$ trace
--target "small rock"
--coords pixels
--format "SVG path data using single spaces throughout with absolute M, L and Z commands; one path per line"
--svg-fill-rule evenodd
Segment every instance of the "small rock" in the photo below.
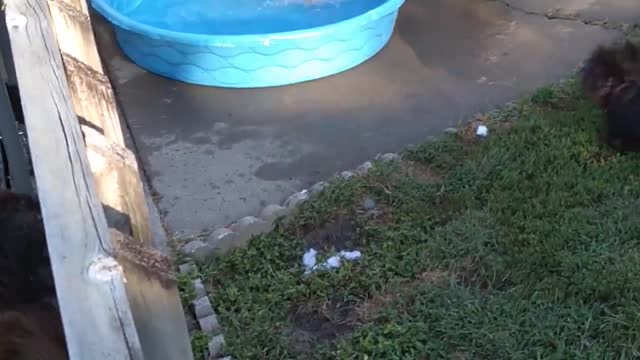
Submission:
M 392 153 L 387 153 L 379 157 L 381 161 L 389 162 L 399 160 L 400 156 L 398 154 Z
M 209 356 L 215 358 L 219 357 L 222 353 L 223 349 L 225 343 L 223 335 L 218 335 L 216 336 L 215 336 L 210 340 L 208 344 Z
M 201 331 L 211 335 L 217 335 L 221 333 L 221 328 L 216 315 L 214 314 L 200 319 L 198 320 L 200 327 Z
M 324 182 L 322 181 L 317 183 L 311 187 L 310 192 L 312 194 L 316 194 L 322 191 L 330 185 L 326 182 Z
M 195 293 L 196 298 L 198 298 L 205 297 L 207 294 L 204 286 L 201 279 L 197 279 L 192 281 L 193 286 Z
M 284 206 L 291 210 L 295 209 L 296 207 L 304 202 L 308 199 L 309 195 L 307 190 L 304 190 L 293 194 L 285 201 Z
M 198 323 L 195 319 L 191 313 L 186 311 L 185 314 L 185 318 L 187 326 L 188 331 L 190 332 L 198 329 L 199 328 Z
M 213 257 L 221 256 L 227 253 L 233 246 L 236 238 L 236 234 L 230 229 L 226 228 L 219 228 L 210 234 L 207 240 L 207 244 L 213 247 Z
M 179 270 L 179 272 L 184 274 L 189 273 L 195 270 L 195 265 L 191 263 L 186 263 L 178 266 Z
M 197 261 L 202 262 L 206 261 L 212 256 L 214 249 L 213 247 L 199 240 L 194 240 L 184 245 L 182 249 L 184 253 Z
M 206 297 L 199 298 L 192 303 L 196 317 L 197 319 L 201 319 L 211 315 L 214 315 L 214 311 L 208 297 L 204 296 Z
M 218 242 L 224 239 L 225 238 L 233 235 L 233 231 L 231 229 L 227 228 L 219 228 L 215 230 L 208 236 L 207 243 L 213 245 Z
M 232 247 L 243 247 L 255 236 L 272 230 L 274 225 L 273 224 L 262 220 L 252 216 L 248 216 L 241 219 L 236 223 L 231 226 L 231 230 L 235 233 L 235 238 Z
M 364 199 L 363 204 L 363 208 L 366 210 L 372 210 L 376 208 L 376 202 L 372 199 L 368 197 Z
M 356 170 L 359 174 L 366 174 L 373 166 L 373 164 L 369 161 L 367 161 L 360 165 Z
M 458 129 L 450 127 L 451 128 L 446 128 L 444 131 L 445 134 L 449 134 L 453 135 L 458 133 Z
M 256 223 L 260 222 L 261 220 L 253 216 L 247 216 L 242 218 L 232 225 L 231 225 L 230 229 L 233 231 L 240 229 L 243 227 L 249 226 Z
M 273 222 L 279 218 L 283 217 L 289 214 L 290 210 L 282 206 L 276 204 L 272 204 L 265 207 L 261 212 L 260 217 L 265 221 L 269 222 Z
M 229 356 L 226 357 L 217 359 L 218 360 L 231 360 L 233 359 Z
M 344 179 L 349 179 L 355 176 L 355 173 L 351 171 L 344 171 L 339 175 Z

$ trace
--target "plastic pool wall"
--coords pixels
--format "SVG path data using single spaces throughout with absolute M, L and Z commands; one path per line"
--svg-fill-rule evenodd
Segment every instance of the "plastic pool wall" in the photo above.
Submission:
M 361 64 L 379 52 L 389 41 L 394 29 L 399 7 L 405 0 L 392 0 L 398 4 L 381 16 L 369 16 L 370 21 L 353 21 L 349 20 L 319 27 L 284 33 L 232 36 L 203 35 L 182 37 L 161 29 L 156 34 L 151 27 L 142 25 L 143 32 L 135 26 L 121 26 L 126 19 L 115 21 L 97 5 L 102 0 L 94 0 L 94 7 L 113 23 L 117 42 L 125 54 L 136 64 L 149 71 L 168 78 L 199 85 L 235 88 L 254 88 L 286 85 L 308 81 L 340 73 Z M 135 2 L 127 3 L 126 9 L 135 7 Z

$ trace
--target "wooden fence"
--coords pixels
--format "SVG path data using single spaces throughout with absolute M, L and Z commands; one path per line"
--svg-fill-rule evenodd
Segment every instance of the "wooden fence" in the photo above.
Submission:
M 16 82 L 19 90 L 33 168 L 47 236 L 48 247 L 70 356 L 72 360 L 115 359 L 189 360 L 193 358 L 184 316 L 170 262 L 160 253 L 152 249 L 153 240 L 143 186 L 134 154 L 126 147 L 112 87 L 104 71 L 96 45 L 86 0 L 4 0 L 4 15 L 6 26 L 2 30 L 11 45 L 1 48 L 9 82 Z M 26 170 L 16 165 L 16 174 L 24 174 Z M 17 164 L 25 159 L 9 159 L 9 164 Z M 0 108 L 5 105 L 0 95 Z M 1 122 L 11 125 L 15 120 Z M 14 151 L 12 156 L 21 156 Z

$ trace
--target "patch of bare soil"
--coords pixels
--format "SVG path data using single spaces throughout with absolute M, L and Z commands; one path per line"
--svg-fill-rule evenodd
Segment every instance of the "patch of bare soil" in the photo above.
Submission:
M 511 129 L 512 125 L 513 125 L 511 121 L 495 121 L 489 117 L 485 115 L 476 115 L 472 120 L 467 123 L 460 129 L 459 134 L 464 141 L 470 143 L 474 143 L 480 140 L 476 134 L 477 128 L 481 125 L 486 125 L 489 129 L 489 136 L 491 136 L 492 132 Z
M 441 175 L 427 165 L 412 161 L 406 160 L 400 161 L 400 167 L 403 174 L 410 177 L 417 179 L 424 182 L 431 183 L 438 182 L 442 180 Z
M 485 273 L 483 269 L 482 260 L 476 257 L 469 256 L 463 260 L 462 264 L 460 264 L 456 270 L 456 281 L 462 286 L 466 288 L 476 287 L 483 293 L 493 290 L 499 290 L 513 285 L 508 275 L 503 278 L 492 278 Z
M 303 240 L 306 248 L 313 248 L 319 251 L 336 251 L 347 250 L 355 248 L 357 241 L 357 228 L 352 219 L 344 215 L 340 215 L 334 220 L 317 229 L 313 230 L 306 235 Z
M 459 133 L 462 138 L 463 139 L 468 142 L 473 142 L 479 140 L 476 134 L 477 128 L 481 125 L 487 126 L 488 120 L 487 116 L 481 115 L 475 115 L 474 119 L 465 124 L 461 129 Z
M 444 286 L 451 275 L 449 272 L 437 269 L 432 269 L 421 274 L 415 279 L 390 286 L 386 289 L 375 294 L 357 305 L 356 310 L 359 318 L 364 322 L 373 320 L 383 309 L 400 299 L 406 296 L 412 290 L 423 285 Z
M 450 355 L 450 359 L 453 360 L 465 360 L 467 359 L 467 355 L 465 353 L 458 351 L 453 351 Z
M 483 291 L 488 289 L 489 285 L 481 279 L 483 278 L 479 276 L 478 265 L 478 259 L 471 257 L 467 257 L 462 263 L 459 267 L 456 278 L 457 282 L 464 287 L 470 287 L 477 286 Z
M 307 304 L 300 306 L 294 310 L 291 316 L 291 322 L 293 326 L 292 340 L 294 349 L 302 358 L 306 358 L 305 355 L 310 355 L 315 347 L 334 343 L 341 338 L 350 334 L 358 320 L 354 305 L 337 301 L 328 301 L 321 304 Z
M 434 286 L 445 286 L 453 275 L 449 272 L 437 269 L 433 269 L 422 273 L 414 279 L 394 284 L 362 301 L 358 302 L 346 302 L 335 300 L 320 302 L 311 302 L 298 305 L 291 311 L 290 322 L 292 326 L 290 335 L 293 347 L 301 359 L 311 358 L 311 355 L 316 347 L 335 344 L 342 338 L 351 334 L 357 325 L 374 320 L 383 309 L 408 296 L 413 289 L 427 284 Z

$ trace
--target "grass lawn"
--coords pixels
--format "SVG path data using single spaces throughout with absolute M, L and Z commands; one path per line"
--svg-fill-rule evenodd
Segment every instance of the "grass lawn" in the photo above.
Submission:
M 303 205 L 296 216 L 270 233 L 254 239 L 248 247 L 201 269 L 225 332 L 227 354 L 239 359 L 640 359 L 640 156 L 615 154 L 597 140 L 601 113 L 578 95 L 576 84 L 569 82 L 561 87 L 541 89 L 529 98 L 483 119 L 491 130 L 486 140 L 474 137 L 472 128 L 407 151 L 402 162 L 380 163 L 365 176 L 347 180 L 335 180 L 329 188 Z M 338 269 L 303 276 L 302 253 L 311 245 L 325 257 L 342 248 L 362 250 L 363 257 Z M 363 209 L 364 198 L 374 199 L 376 209 Z

